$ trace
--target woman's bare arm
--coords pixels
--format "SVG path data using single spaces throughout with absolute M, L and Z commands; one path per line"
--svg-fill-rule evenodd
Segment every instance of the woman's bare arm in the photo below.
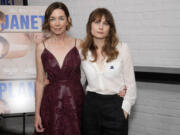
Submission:
M 41 43 L 37 45 L 36 48 L 36 69 L 37 73 L 36 80 L 35 95 L 35 100 L 36 98 L 35 103 L 36 103 L 35 108 L 35 127 L 37 132 L 43 132 L 44 130 L 41 122 L 40 111 L 40 107 L 43 94 L 44 86 L 44 82 L 45 74 L 42 63 L 41 59 L 41 55 L 44 49 L 44 45 L 43 47 L 42 43 Z

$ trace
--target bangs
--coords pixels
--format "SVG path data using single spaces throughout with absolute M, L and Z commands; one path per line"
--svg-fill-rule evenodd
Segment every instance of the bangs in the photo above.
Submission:
M 92 16 L 92 21 L 98 20 L 99 22 L 101 20 L 104 15 L 101 13 L 96 13 L 98 14 L 94 14 L 93 18 Z
M 92 17 L 91 23 L 92 22 L 97 21 L 101 21 L 102 17 L 104 17 L 106 22 L 110 25 L 112 24 L 112 21 L 110 17 L 106 14 L 101 12 L 99 12 L 95 13 Z

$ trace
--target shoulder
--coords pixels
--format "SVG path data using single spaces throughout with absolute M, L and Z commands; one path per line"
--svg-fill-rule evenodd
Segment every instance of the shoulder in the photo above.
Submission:
M 132 55 L 131 56 L 131 51 L 128 46 L 127 43 L 122 42 L 119 49 L 120 55 L 124 60 L 131 59 Z
M 81 58 L 82 59 L 83 59 L 82 50 L 82 48 L 83 40 L 79 39 L 75 39 L 76 41 L 76 47 L 78 51 Z
M 76 41 L 76 46 L 79 51 L 80 49 L 81 51 L 82 47 L 83 40 L 79 39 L 75 39 Z
M 81 50 L 81 45 L 83 41 L 80 39 L 72 37 L 68 37 L 69 39 L 68 38 L 70 44 L 71 43 L 72 44 L 73 43 L 79 51 L 80 48 Z
M 125 42 L 119 42 L 117 46 L 117 48 L 119 52 L 123 52 L 127 50 L 129 50 L 128 47 L 127 43 Z
M 44 48 L 44 43 L 42 42 L 37 44 L 36 45 L 36 53 L 40 53 L 40 55 L 43 51 L 45 47 Z

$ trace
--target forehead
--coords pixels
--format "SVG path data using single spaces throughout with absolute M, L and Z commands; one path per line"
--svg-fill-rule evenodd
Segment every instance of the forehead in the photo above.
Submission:
M 62 16 L 66 16 L 64 11 L 61 9 L 56 9 L 51 13 L 50 17 L 57 17 Z

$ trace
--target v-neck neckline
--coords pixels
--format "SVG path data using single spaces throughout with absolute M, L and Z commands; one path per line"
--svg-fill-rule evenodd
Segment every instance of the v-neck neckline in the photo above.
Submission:
M 46 48 L 43 50 L 45 50 L 50 53 L 48 54 L 51 54 L 51 57 L 52 55 L 55 60 L 60 70 L 63 68 L 65 61 L 67 57 L 70 53 L 72 50 L 76 48 L 76 46 L 75 46 L 71 48 L 66 54 L 63 60 L 62 64 L 61 66 L 55 55 L 50 51 Z

